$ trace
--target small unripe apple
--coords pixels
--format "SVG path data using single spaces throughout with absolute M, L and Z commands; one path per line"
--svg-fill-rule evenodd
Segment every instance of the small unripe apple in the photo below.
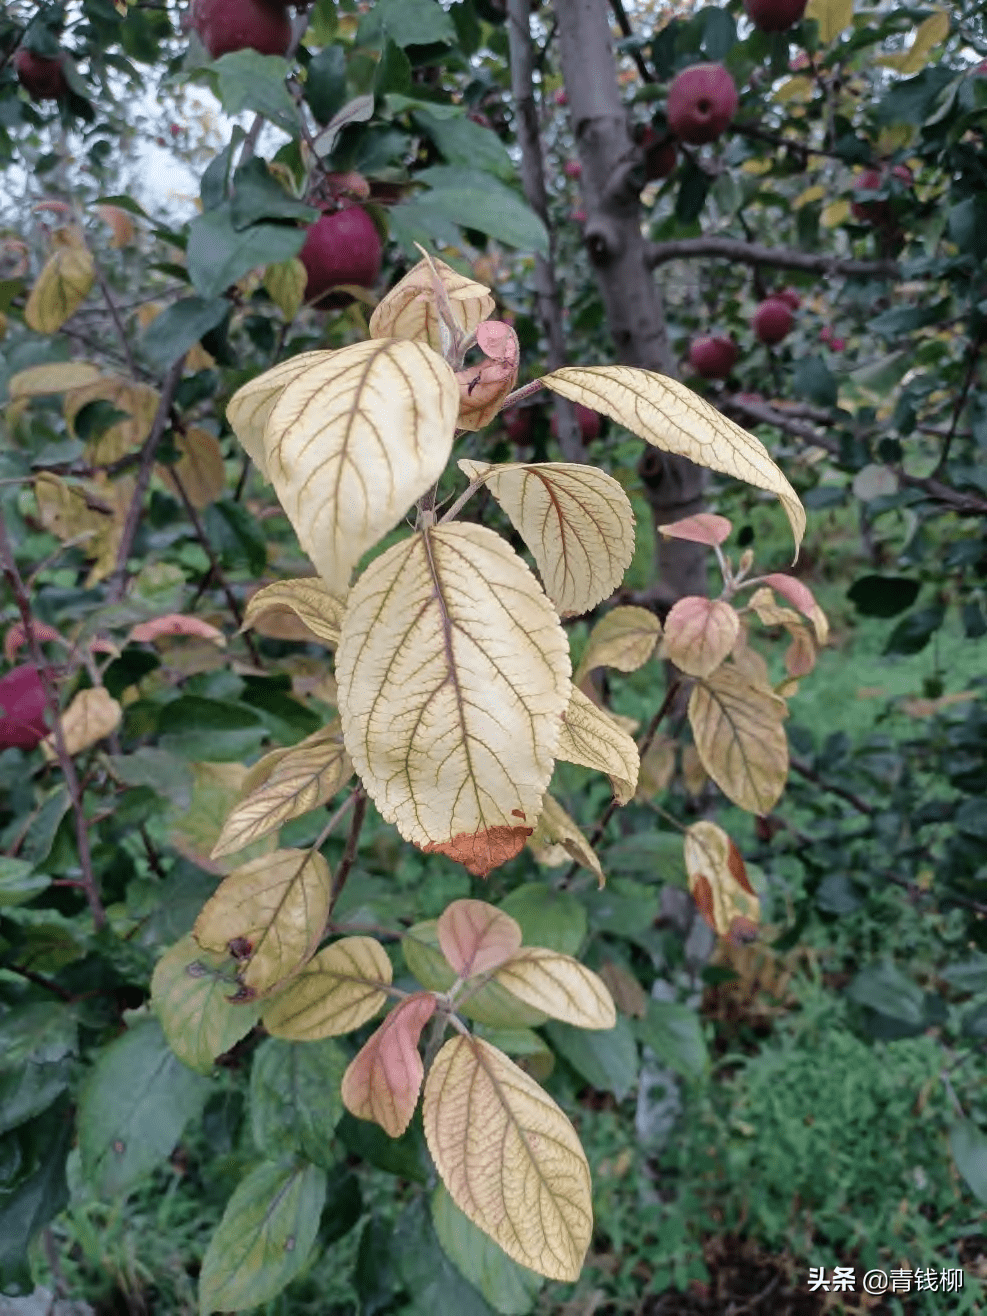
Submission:
M 785 31 L 802 19 L 808 0 L 743 0 L 744 8 L 755 27 L 764 32 L 771 33 Z
M 566 161 L 563 167 L 563 171 L 568 178 L 578 180 L 582 175 L 582 166 L 580 162 L 576 161 Z
M 529 441 L 533 424 L 533 408 L 516 405 L 504 410 L 501 414 L 501 420 L 510 439 L 517 444 L 524 444 Z
M 751 325 L 757 338 L 763 343 L 771 345 L 781 342 L 791 330 L 795 319 L 788 303 L 780 298 L 772 297 L 763 301 L 757 308 L 751 320 Z
M 735 364 L 739 354 L 738 346 L 732 338 L 725 336 L 704 335 L 694 340 L 689 349 L 689 363 L 702 377 L 712 379 L 728 377 Z
M 799 292 L 793 287 L 789 286 L 773 294 L 776 299 L 783 301 L 788 305 L 793 312 L 798 310 L 801 305 L 801 298 Z
M 581 209 L 576 209 L 572 211 L 572 216 L 573 221 L 581 224 L 586 222 L 586 213 Z
M 824 326 L 820 333 L 820 340 L 831 348 L 831 350 L 839 352 L 845 349 L 846 343 L 844 339 L 834 335 L 831 326 Z
M 291 41 L 291 22 L 282 5 L 274 0 L 194 0 L 192 24 L 212 58 L 216 59 L 225 54 L 249 48 L 267 55 L 284 55 Z
M 180 135 L 181 129 L 178 124 L 174 123 L 170 125 L 169 130 L 172 136 L 172 137 L 176 138 Z
M 886 199 L 864 202 L 852 202 L 850 211 L 858 221 L 881 227 L 893 222 L 893 214 L 891 204 Z M 887 184 L 888 176 L 886 171 L 871 168 L 866 170 L 855 180 L 854 187 L 856 191 L 873 191 L 883 189 Z M 913 176 L 910 169 L 903 165 L 896 165 L 889 173 L 910 188 L 913 182 Z
M 376 227 L 367 212 L 356 204 L 343 209 L 324 213 L 309 229 L 299 256 L 308 273 L 305 300 L 324 308 L 338 304 L 333 299 L 322 296 L 331 289 L 347 283 L 367 288 L 373 285 L 379 274 L 382 261 L 382 243 Z
M 574 403 L 575 411 L 584 444 L 591 442 L 599 436 L 601 420 L 599 413 L 579 403 Z M 558 432 L 557 415 L 553 413 L 550 424 L 550 429 L 553 437 L 558 438 Z
M 559 89 L 554 94 L 554 103 L 558 106 L 566 106 L 568 103 L 567 92 L 563 89 Z
M 58 99 L 67 94 L 68 86 L 62 66 L 61 58 L 47 58 L 23 47 L 17 51 L 14 60 L 14 67 L 19 81 L 33 100 Z
M 46 702 L 45 691 L 34 664 L 24 664 L 13 668 L 0 680 L 0 750 L 10 748 L 33 749 L 49 734 L 44 721 Z
M 687 68 L 677 75 L 669 89 L 667 103 L 667 116 L 670 129 L 681 140 L 694 146 L 714 141 L 720 137 L 730 123 L 738 105 L 738 93 L 733 78 L 721 63 L 702 63 Z

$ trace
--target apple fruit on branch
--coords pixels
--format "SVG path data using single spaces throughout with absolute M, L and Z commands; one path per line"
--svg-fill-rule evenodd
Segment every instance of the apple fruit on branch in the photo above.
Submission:
M 245 49 L 253 49 L 265 55 L 285 55 L 291 41 L 291 23 L 283 4 L 275 0 L 193 0 L 191 24 L 214 60 L 225 54 Z

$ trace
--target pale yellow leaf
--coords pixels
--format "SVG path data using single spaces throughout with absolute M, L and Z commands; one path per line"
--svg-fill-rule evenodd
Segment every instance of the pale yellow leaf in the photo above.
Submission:
M 84 405 L 94 401 L 104 400 L 127 416 L 110 426 L 87 445 L 86 457 L 94 466 L 109 465 L 142 445 L 151 429 L 160 398 L 159 393 L 148 385 L 137 383 L 120 376 L 106 376 L 81 388 L 74 389 L 66 395 L 63 410 L 70 434 L 75 437 L 74 420 Z
M 571 1281 L 578 1279 L 592 1234 L 592 1211 L 589 1167 L 575 1131 L 559 1107 L 535 1081 L 496 1048 L 476 1037 L 456 1036 L 441 1047 L 426 1080 L 423 1104 L 424 1132 L 433 1161 L 453 1201 L 474 1224 L 493 1239 L 514 1260 L 552 1279 Z
M 596 467 L 575 463 L 506 464 L 496 465 L 463 459 L 457 464 L 471 480 L 483 479 L 532 552 L 547 592 L 561 615 L 577 615 L 588 611 L 613 593 L 633 557 L 635 520 L 629 499 L 617 480 Z
M 211 853 L 213 859 L 236 852 L 273 831 L 292 819 L 304 815 L 332 798 L 352 775 L 352 765 L 343 746 L 339 719 L 289 749 L 276 752 L 277 758 L 262 783 L 256 786 L 231 812 Z
M 770 812 L 782 794 L 788 773 L 788 746 L 783 724 L 787 711 L 783 700 L 770 691 L 750 685 L 736 668 L 727 663 L 720 666 L 708 677 L 697 682 L 690 696 L 688 710 L 697 752 L 705 770 L 732 802 L 754 814 L 764 815 Z
M 252 379 L 234 394 L 227 406 L 226 413 L 227 419 L 237 438 L 263 477 L 270 481 L 267 452 L 264 440 L 267 422 L 274 407 L 287 384 L 313 367 L 331 358 L 332 351 L 318 350 L 299 354 L 282 362 Z
M 68 485 L 62 478 L 49 472 L 42 472 L 34 478 L 33 489 L 41 523 L 49 531 L 64 542 L 73 541 L 85 542 L 88 546 L 93 537 L 99 535 L 111 511 L 109 508 L 97 509 L 90 505 L 82 488 Z
M 371 937 L 357 936 L 341 939 L 319 952 L 287 986 L 265 1003 L 262 1021 L 269 1034 L 291 1040 L 306 1041 L 345 1034 L 359 1028 L 376 1014 L 388 999 L 385 989 L 392 982 L 392 966 L 381 944 Z
M 397 284 L 377 306 L 370 320 L 369 331 L 372 338 L 390 337 L 423 341 L 438 352 L 444 350 L 429 261 L 422 260 Z M 489 288 L 458 273 L 442 261 L 433 257 L 432 264 L 448 296 L 452 314 L 461 331 L 466 334 L 472 333 L 480 323 L 493 314 L 495 303 Z
M 225 488 L 226 476 L 222 450 L 215 435 L 201 427 L 191 426 L 183 433 L 176 435 L 175 446 L 181 457 L 174 466 L 161 468 L 166 484 L 177 490 L 176 477 L 195 509 L 202 510 L 219 499 Z
M 786 512 L 793 532 L 797 551 L 805 531 L 806 515 L 799 498 L 760 440 L 720 413 L 713 405 L 678 381 L 647 370 L 623 365 L 584 367 L 565 367 L 542 378 L 541 382 L 554 392 L 604 413 L 656 447 L 690 458 L 699 465 L 725 473 L 778 496 Z
M 674 777 L 676 757 L 676 741 L 659 733 L 653 740 L 641 761 L 636 798 L 640 800 L 650 800 L 667 789 Z
M 314 953 L 323 934 L 331 896 L 331 879 L 327 863 L 321 854 L 285 848 L 251 861 L 230 873 L 202 908 L 192 933 L 204 949 L 231 953 L 238 962 L 238 976 L 249 998 L 268 993 L 294 976 Z
M 32 397 L 74 389 L 92 383 L 101 378 L 101 370 L 91 363 L 80 361 L 71 361 L 30 367 L 11 376 L 8 385 L 8 391 L 11 398 Z
M 625 672 L 637 670 L 651 657 L 662 634 L 661 624 L 656 615 L 647 609 L 634 606 L 618 606 L 606 613 L 594 626 L 590 633 L 574 679 L 579 684 L 592 669 L 606 666 Z
M 616 1026 L 614 1003 L 605 985 L 598 975 L 570 956 L 544 947 L 524 947 L 497 970 L 493 979 L 525 1003 L 571 1025 L 585 1029 L 606 1030 Z
M 894 68 L 900 73 L 906 76 L 911 76 L 921 71 L 929 61 L 929 56 L 934 47 L 942 43 L 949 34 L 950 20 L 948 11 L 938 10 L 918 26 L 911 47 L 905 52 L 884 56 L 875 61 L 881 65 Z
M 45 264 L 29 295 L 24 312 L 24 319 L 30 329 L 41 334 L 55 334 L 85 300 L 95 281 L 95 269 L 92 254 L 85 248 L 67 246 L 58 248 Z
M 337 647 L 345 604 L 344 600 L 331 594 L 321 578 L 317 576 L 278 581 L 260 588 L 248 601 L 244 610 L 243 630 L 256 626 L 261 619 L 271 613 L 289 612 L 295 615 L 315 638 L 332 647 Z
M 672 662 L 685 674 L 702 677 L 707 676 L 725 660 L 732 650 L 739 631 L 739 619 L 736 610 L 724 600 L 713 600 L 700 596 L 688 596 L 676 601 L 665 620 L 662 657 Z
M 332 593 L 345 594 L 353 567 L 364 553 L 401 521 L 411 506 L 441 476 L 450 455 L 459 405 L 459 388 L 450 365 L 423 343 L 390 338 L 374 339 L 344 347 L 294 377 L 281 391 L 268 419 L 264 438 L 271 481 L 301 544 Z
M 743 859 L 728 834 L 716 824 L 708 821 L 700 821 L 686 829 L 684 840 L 684 857 L 690 890 L 703 917 L 720 936 L 746 939 L 755 933 L 760 920 L 760 903 L 748 880 Z
M 750 599 L 748 605 L 764 626 L 770 627 L 783 626 L 794 634 L 796 630 L 801 629 L 801 622 L 798 614 L 791 609 L 778 605 L 771 588 L 763 587 L 756 590 Z
M 556 753 L 557 759 L 577 764 L 605 773 L 609 776 L 617 803 L 624 806 L 632 799 L 636 790 L 640 765 L 637 747 L 631 737 L 619 727 L 577 687 L 573 687 L 570 702 L 565 714 L 564 725 Z
M 770 573 L 763 578 L 767 584 L 776 590 L 813 623 L 817 641 L 821 646 L 827 643 L 829 629 L 828 620 L 816 601 L 811 591 L 802 581 L 783 573 Z
M 422 993 L 414 995 L 398 1004 L 364 1045 L 345 1071 L 341 1086 L 342 1101 L 348 1111 L 357 1118 L 377 1122 L 391 1138 L 401 1137 L 410 1122 L 416 1108 L 424 1074 L 424 1067 L 418 1048 L 421 1032 L 436 1010 L 435 995 Z
M 708 777 L 696 749 L 695 745 L 690 743 L 683 746 L 681 754 L 681 769 L 683 783 L 689 795 L 694 799 L 698 799 L 707 783 Z
M 785 668 L 791 678 L 803 677 L 811 673 L 816 664 L 816 650 L 811 635 L 806 627 L 796 624 L 788 628 L 793 639 L 785 654 Z M 781 689 L 777 692 L 785 696 L 788 691 Z
M 537 824 L 528 844 L 538 862 L 550 867 L 556 867 L 574 860 L 597 875 L 599 889 L 605 885 L 605 879 L 598 857 L 574 821 L 551 794 L 546 792 Z
M 61 715 L 61 724 L 65 747 L 68 755 L 75 755 L 90 747 L 116 730 L 122 719 L 122 707 L 102 685 L 78 692 Z M 52 733 L 42 743 L 47 757 L 55 757 L 55 739 Z
M 293 257 L 288 260 L 268 265 L 264 271 L 263 282 L 264 287 L 287 321 L 293 320 L 303 304 L 307 280 L 307 269 L 299 258 Z
M 465 980 L 493 969 L 511 957 L 521 947 L 522 937 L 520 925 L 511 917 L 486 902 L 470 899 L 461 899 L 452 902 L 438 919 L 436 928 L 440 946 L 446 959 L 459 978 Z
M 272 836 L 263 839 L 236 860 L 224 858 L 217 861 L 210 858 L 210 852 L 218 839 L 226 818 L 240 798 L 247 770 L 241 763 L 197 762 L 189 765 L 193 780 L 192 801 L 188 808 L 175 812 L 171 818 L 170 842 L 178 852 L 205 871 L 216 874 L 224 874 L 247 860 L 270 852 L 276 848 L 277 838 Z
M 767 664 L 761 654 L 750 646 L 746 624 L 742 624 L 733 651 L 733 662 L 741 676 L 751 685 L 763 688 L 770 688 L 770 674 Z
M 796 197 L 792 203 L 792 208 L 796 210 L 801 208 L 806 205 L 823 199 L 829 195 L 829 190 L 823 184 L 817 184 L 807 188 Z
M 168 949 L 156 964 L 151 983 L 151 1007 L 158 1018 L 172 1049 L 182 1062 L 198 1072 L 210 1073 L 216 1058 L 226 1052 L 252 1028 L 260 1013 L 257 1004 L 230 1002 L 238 988 L 229 956 L 206 952 L 189 934 Z
M 823 208 L 820 215 L 820 221 L 823 227 L 830 228 L 836 227 L 848 220 L 851 213 L 849 200 L 844 199 L 837 199 Z
M 828 45 L 850 26 L 853 20 L 854 0 L 810 0 L 805 12 L 805 19 L 815 19 L 819 25 L 819 39 L 822 45 Z
M 454 522 L 426 529 L 403 540 L 372 561 L 349 594 L 335 666 L 346 747 L 360 777 L 385 820 L 396 824 L 402 836 L 427 850 L 447 853 L 480 875 L 517 854 L 536 821 L 551 775 L 571 686 L 567 639 L 556 612 L 529 569 L 500 536 L 480 525 Z

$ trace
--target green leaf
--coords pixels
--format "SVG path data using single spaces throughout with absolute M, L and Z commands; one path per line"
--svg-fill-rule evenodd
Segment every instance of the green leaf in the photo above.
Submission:
M 433 166 L 415 175 L 415 182 L 426 183 L 431 190 L 426 194 L 427 202 L 453 223 L 475 229 L 515 248 L 546 254 L 548 249 L 548 235 L 541 220 L 514 191 L 491 176 L 449 166 Z
M 499 907 L 521 925 L 524 945 L 546 947 L 570 955 L 576 955 L 584 940 L 587 930 L 587 918 L 585 909 L 571 893 L 554 889 L 542 883 L 529 883 L 517 888 L 502 900 Z
M 63 1004 L 40 1002 L 10 1009 L 0 1017 L 0 1134 L 8 1131 L 47 1109 L 69 1084 L 77 1041 L 76 1021 L 70 1008 Z
M 655 889 L 626 878 L 613 878 L 602 891 L 587 890 L 579 894 L 588 911 L 591 927 L 597 931 L 636 942 L 647 947 L 654 920 L 659 913 L 660 898 Z
M 429 1217 L 425 1201 L 419 1198 L 408 1205 L 399 1218 L 390 1240 L 393 1265 L 410 1296 L 410 1304 L 401 1308 L 402 1316 L 435 1316 L 448 1314 L 458 1316 L 490 1316 L 491 1308 L 480 1294 L 450 1261 L 440 1246 Z
M 932 113 L 936 102 L 954 76 L 950 69 L 939 66 L 929 66 L 913 78 L 892 83 L 890 89 L 876 106 L 876 117 L 880 124 L 908 124 L 921 125 Z
M 329 1169 L 337 1159 L 332 1150 L 336 1125 L 344 1113 L 339 1087 L 349 1059 L 334 1038 L 297 1043 L 269 1037 L 257 1050 L 253 1059 L 250 1084 L 251 1125 L 255 1144 L 269 1158 L 298 1154 Z
M 492 1308 L 504 1316 L 525 1316 L 532 1308 L 544 1281 L 541 1276 L 512 1260 L 489 1236 L 479 1229 L 454 1203 L 444 1185 L 440 1183 L 431 1198 L 432 1222 L 440 1244 L 447 1257 L 464 1277 L 481 1293 Z
M 24 860 L 7 856 L 0 856 L 0 908 L 22 904 L 30 900 L 50 885 L 51 879 L 47 875 L 34 872 L 32 864 Z
M 464 115 L 456 118 L 439 118 L 430 112 L 417 112 L 414 116 L 416 123 L 426 132 L 449 165 L 470 168 L 497 176 L 507 182 L 513 182 L 517 175 L 516 168 L 500 138 L 492 130 L 474 122 Z
M 889 577 L 877 575 L 867 575 L 856 580 L 847 592 L 847 596 L 862 615 L 889 619 L 911 607 L 918 595 L 921 586 L 919 581 L 908 577 Z
M 66 1159 L 72 1144 L 73 1126 L 70 1109 L 65 1101 L 28 1126 L 21 1140 L 27 1173 L 17 1186 L 0 1194 L 0 1285 L 14 1281 L 30 1290 L 33 1280 L 25 1265 L 29 1242 L 68 1204 L 69 1196 L 65 1171 Z
M 326 1174 L 314 1165 L 264 1162 L 255 1168 L 237 1187 L 209 1244 L 202 1262 L 199 1283 L 200 1316 L 216 1311 L 238 1311 L 256 1307 L 271 1300 L 304 1268 L 315 1240 L 326 1191 Z
M 987 1136 L 970 1119 L 963 1119 L 954 1124 L 950 1131 L 950 1145 L 957 1168 L 976 1197 L 987 1205 Z
M 63 786 L 53 791 L 43 803 L 30 828 L 26 838 L 20 848 L 19 857 L 35 866 L 47 859 L 52 847 L 56 832 L 71 803 L 67 789 Z
M 203 951 L 193 937 L 187 935 L 165 952 L 156 965 L 151 984 L 151 1003 L 173 1051 L 184 1064 L 201 1073 L 209 1074 L 217 1057 L 222 1055 L 251 1030 L 260 1013 L 260 1004 L 245 1003 L 232 1004 L 229 998 L 236 992 L 235 965 L 230 958 Z
M 636 833 L 623 838 L 607 848 L 601 857 L 604 872 L 639 876 L 649 881 L 686 887 L 688 883 L 681 836 L 667 831 L 653 831 Z
M 920 1025 L 925 1015 L 925 998 L 922 990 L 890 963 L 866 966 L 859 972 L 847 989 L 847 996 L 856 1003 L 871 1008 L 879 1013 L 912 1025 Z
M 635 1021 L 634 1030 L 639 1040 L 651 1048 L 659 1060 L 687 1078 L 700 1078 L 707 1072 L 709 1059 L 700 1017 L 695 1010 L 679 1003 L 649 1000 L 646 1018 Z
M 161 749 L 150 747 L 144 747 L 130 754 L 109 756 L 109 761 L 116 776 L 128 786 L 148 786 L 183 810 L 188 808 L 192 799 L 194 780 L 185 762 Z
M 614 1028 L 607 1030 L 586 1030 L 553 1021 L 546 1025 L 545 1031 L 552 1048 L 575 1069 L 578 1074 L 597 1090 L 612 1092 L 620 1102 L 627 1096 L 638 1080 L 638 1052 L 633 1033 L 627 1020 L 620 1016 Z
M 941 976 L 958 991 L 972 993 L 987 990 L 987 955 L 977 952 L 968 959 L 949 966 L 942 971 Z
M 81 1090 L 78 1124 L 83 1173 L 102 1198 L 127 1191 L 172 1151 L 188 1121 L 199 1115 L 210 1090 L 209 1082 L 183 1065 L 173 1053 L 157 1019 L 143 1019 L 102 1051 Z
M 335 113 L 344 104 L 346 97 L 346 59 L 343 47 L 337 44 L 326 44 L 310 62 L 303 94 L 317 122 L 324 125 L 329 123 Z
M 321 212 L 290 195 L 269 171 L 265 162 L 254 156 L 247 164 L 237 169 L 234 175 L 234 189 L 231 204 L 231 220 L 235 229 L 241 230 L 262 219 L 298 219 L 310 224 L 319 218 Z
M 806 355 L 800 358 L 795 367 L 792 379 L 792 389 L 796 395 L 821 406 L 835 406 L 837 402 L 837 386 L 836 379 L 819 356 Z
M 987 257 L 987 199 L 982 195 L 975 195 L 962 200 L 950 208 L 948 218 L 949 236 L 962 252 L 972 256 L 979 261 Z
M 454 24 L 436 0 L 378 0 L 371 10 L 361 18 L 356 37 L 356 45 L 377 45 L 385 34 L 400 47 L 437 43 L 456 44 L 456 34 Z
M 232 309 L 232 305 L 225 297 L 215 296 L 207 299 L 199 296 L 190 296 L 174 303 L 153 319 L 143 335 L 142 344 L 144 350 L 153 363 L 164 370 L 201 340 L 203 336 L 219 325 Z
M 289 68 L 289 62 L 281 56 L 263 55 L 252 49 L 244 49 L 221 56 L 215 63 L 219 86 L 219 97 L 227 114 L 233 117 L 246 109 L 256 111 L 294 137 L 298 133 L 298 113 L 285 83 Z
M 400 1178 L 426 1185 L 432 1171 L 431 1162 L 423 1134 L 421 1114 L 419 1107 L 405 1133 L 399 1139 L 391 1139 L 378 1124 L 356 1118 L 346 1111 L 337 1126 L 336 1133 L 348 1151 L 370 1164 Z
M 885 655 L 895 654 L 912 655 L 920 652 L 925 648 L 932 636 L 941 626 L 945 618 L 945 608 L 940 605 L 933 605 L 920 609 L 916 609 L 906 615 L 896 626 L 889 637 L 884 650 Z
M 410 61 L 404 50 L 388 37 L 385 43 L 384 49 L 378 62 L 373 85 L 374 95 L 379 98 L 391 92 L 408 92 L 411 88 L 412 71 Z
M 253 268 L 286 260 L 298 254 L 305 241 L 305 229 L 261 222 L 239 232 L 233 225 L 229 202 L 195 217 L 190 223 L 187 256 L 188 272 L 194 286 L 203 298 L 215 298 Z

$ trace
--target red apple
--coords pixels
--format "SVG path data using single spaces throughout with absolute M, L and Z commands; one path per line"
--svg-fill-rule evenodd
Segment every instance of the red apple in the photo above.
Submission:
M 345 283 L 370 288 L 379 276 L 382 260 L 382 243 L 376 227 L 366 211 L 356 205 L 326 213 L 310 227 L 304 244 L 299 254 L 308 274 L 305 299 L 322 307 L 329 307 L 339 303 L 322 297 L 329 290 Z
M 852 202 L 850 211 L 858 221 L 878 226 L 885 226 L 893 222 L 893 214 L 890 202 L 886 200 L 863 202 Z M 882 190 L 888 186 L 888 171 L 869 168 L 858 176 L 854 184 L 855 191 L 869 191 Z M 910 169 L 903 165 L 895 165 L 889 174 L 910 188 L 913 182 L 913 176 Z
M 13 667 L 0 681 L 0 750 L 9 748 L 34 749 L 49 733 L 44 720 L 46 701 L 44 689 L 36 668 L 32 663 Z
M 554 95 L 554 103 L 558 106 L 566 106 L 568 102 L 567 94 L 564 89 L 558 89 Z
M 576 209 L 572 211 L 571 216 L 574 222 L 580 223 L 581 224 L 586 222 L 586 213 L 581 209 Z
M 730 123 L 738 105 L 738 94 L 734 80 L 721 63 L 704 63 L 691 66 L 676 76 L 669 89 L 667 101 L 667 119 L 672 132 L 681 140 L 689 144 L 698 145 L 714 141 L 720 137 Z
M 705 379 L 726 378 L 730 373 L 739 355 L 738 346 L 732 338 L 725 336 L 704 335 L 694 340 L 690 347 L 689 354 L 690 365 Z
M 291 22 L 282 5 L 273 0 L 194 0 L 192 23 L 211 57 L 215 59 L 227 53 L 250 48 L 267 55 L 284 55 L 291 41 Z
M 14 67 L 19 81 L 33 100 L 58 99 L 67 94 L 68 86 L 63 70 L 61 58 L 47 58 L 23 47 L 17 51 L 14 60 Z
M 566 161 L 563 167 L 563 171 L 568 178 L 578 180 L 582 175 L 582 166 L 580 162 L 576 161 Z
M 744 8 L 755 27 L 764 32 L 772 33 L 785 31 L 802 19 L 808 0 L 743 0 Z
M 576 403 L 574 405 L 582 436 L 584 443 L 588 443 L 596 439 L 599 435 L 601 424 L 601 417 L 596 411 L 586 407 L 582 404 Z M 550 424 L 550 429 L 553 437 L 558 438 L 558 427 L 556 414 L 553 413 Z
M 799 292 L 793 287 L 789 286 L 773 294 L 774 298 L 785 302 L 793 312 L 798 310 L 801 305 L 801 298 Z
M 533 408 L 516 405 L 504 410 L 501 414 L 501 418 L 509 438 L 517 444 L 525 444 L 529 441 L 533 423 Z
M 762 302 L 757 308 L 751 320 L 751 325 L 757 338 L 763 343 L 770 345 L 777 344 L 787 336 L 794 324 L 794 317 L 789 303 L 777 297 L 770 297 Z
M 842 351 L 845 347 L 845 340 L 834 335 L 831 326 L 824 326 L 820 332 L 820 340 L 829 346 L 833 351 Z
M 646 125 L 638 143 L 644 151 L 645 176 L 650 181 L 658 180 L 666 177 L 674 171 L 677 163 L 677 149 L 673 139 L 666 137 L 660 137 L 651 125 Z

